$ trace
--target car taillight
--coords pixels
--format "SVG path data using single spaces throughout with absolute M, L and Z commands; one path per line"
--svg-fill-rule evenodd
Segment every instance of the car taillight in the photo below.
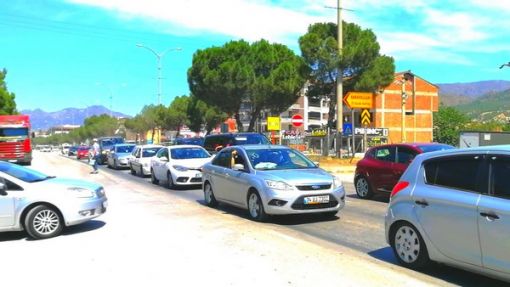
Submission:
M 408 186 L 409 186 L 409 182 L 405 181 L 399 181 L 394 187 L 390 195 L 390 198 L 394 196 L 399 192 Z
M 23 142 L 23 151 L 27 153 L 30 152 L 31 152 L 31 146 L 30 141 L 29 139 L 25 139 Z

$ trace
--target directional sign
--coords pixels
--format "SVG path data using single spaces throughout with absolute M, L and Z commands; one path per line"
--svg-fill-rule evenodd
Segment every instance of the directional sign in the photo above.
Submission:
M 303 125 L 304 121 L 303 117 L 301 115 L 297 114 L 295 115 L 293 115 L 291 119 L 291 123 L 294 127 L 298 127 Z
M 373 102 L 373 95 L 372 93 L 364 92 L 349 92 L 343 99 L 344 103 L 351 109 L 358 109 L 356 108 L 364 109 L 368 109 L 372 108 Z
M 370 113 L 368 109 L 363 109 L 361 113 L 361 124 L 366 126 L 370 125 L 371 121 L 371 117 Z
M 343 123 L 343 134 L 346 135 L 351 135 L 352 133 L 353 127 L 352 123 Z
M 280 130 L 280 118 L 278 117 L 267 117 L 267 130 L 270 131 L 276 131 Z

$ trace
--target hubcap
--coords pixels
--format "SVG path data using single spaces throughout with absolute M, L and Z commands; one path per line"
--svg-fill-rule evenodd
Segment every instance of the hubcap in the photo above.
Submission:
M 366 197 L 368 193 L 368 183 L 365 178 L 360 178 L 356 183 L 356 190 L 361 197 Z
M 42 210 L 34 217 L 33 226 L 36 231 L 41 234 L 45 234 L 45 235 L 53 233 L 58 228 L 60 224 L 59 219 L 59 217 L 54 211 L 50 210 Z
M 419 255 L 420 251 L 420 244 L 419 240 L 418 235 L 413 229 L 408 226 L 401 226 L 397 231 L 395 235 L 395 248 L 399 257 L 406 263 L 412 263 L 416 261 Z
M 212 199 L 212 195 L 211 188 L 209 185 L 206 185 L 205 188 L 205 199 L 207 203 L 210 203 Z
M 259 214 L 260 208 L 260 204 L 257 195 L 254 193 L 252 193 L 249 198 L 249 210 L 250 214 L 253 218 L 257 218 Z

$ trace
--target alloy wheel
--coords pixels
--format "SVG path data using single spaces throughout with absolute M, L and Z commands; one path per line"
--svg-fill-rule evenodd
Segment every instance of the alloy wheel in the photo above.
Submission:
M 60 223 L 60 219 L 58 214 L 54 211 L 50 209 L 44 209 L 37 213 L 34 218 L 33 223 L 33 228 L 39 233 L 43 235 L 47 235 L 52 233 L 58 230 Z

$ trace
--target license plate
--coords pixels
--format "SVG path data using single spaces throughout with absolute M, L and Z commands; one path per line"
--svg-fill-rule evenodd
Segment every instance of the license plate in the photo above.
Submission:
M 195 178 L 202 178 L 202 173 L 196 173 L 195 176 Z
M 305 197 L 304 200 L 304 204 L 307 205 L 318 204 L 325 203 L 329 203 L 329 195 L 325 195 L 321 196 L 315 196 Z

